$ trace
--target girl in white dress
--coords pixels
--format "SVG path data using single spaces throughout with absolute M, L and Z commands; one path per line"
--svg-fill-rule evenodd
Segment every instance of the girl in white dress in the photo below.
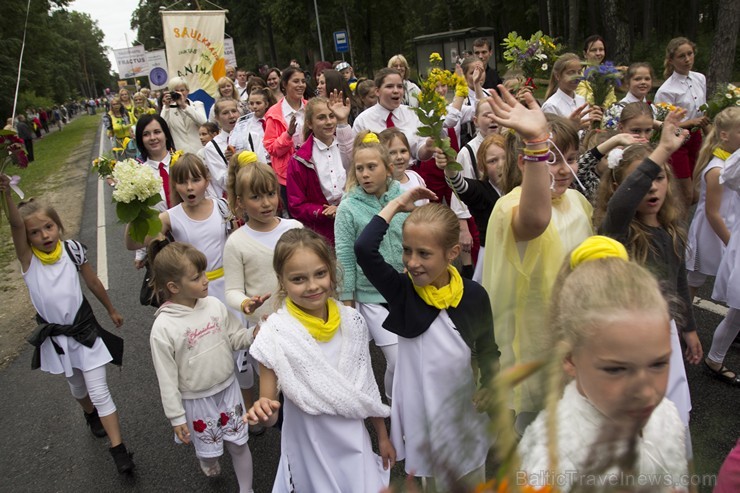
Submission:
M 162 247 L 162 241 L 155 240 L 150 247 L 152 262 L 152 286 L 164 299 L 151 330 L 150 345 L 164 411 L 172 426 L 176 443 L 192 444 L 204 475 L 211 477 L 220 474 L 219 460 L 225 446 L 230 453 L 239 485 L 239 493 L 250 493 L 252 489 L 252 458 L 248 443 L 248 431 L 242 419 L 244 406 L 233 371 L 232 350 L 248 348 L 253 339 L 253 330 L 244 330 L 243 325 L 219 300 L 209 295 L 209 283 L 206 270 L 208 262 L 205 255 L 192 246 L 184 243 L 174 242 Z
M 426 187 L 425 181 L 417 172 L 410 169 L 411 161 L 411 152 L 408 140 L 403 132 L 396 128 L 392 127 L 381 132 L 378 136 L 380 143 L 387 148 L 391 159 L 393 179 L 399 182 L 402 192 L 417 187 Z M 428 202 L 428 200 L 422 200 L 416 205 L 421 206 Z
M 552 354 L 547 407 L 526 430 L 518 448 L 521 456 L 521 470 L 527 474 L 527 481 L 534 486 L 552 485 L 564 493 L 592 485 L 609 485 L 609 491 L 627 489 L 632 490 L 646 480 L 657 486 L 648 490 L 667 492 L 686 491 L 688 465 L 685 452 L 683 424 L 673 403 L 665 397 L 671 356 L 670 313 L 655 277 L 638 263 L 629 262 L 627 252 L 621 242 L 602 236 L 592 236 L 572 251 L 563 263 L 553 289 L 550 324 Z M 572 381 L 566 385 L 562 398 L 563 369 Z
M 459 481 L 471 487 L 484 481 L 486 456 L 490 445 L 486 429 L 489 417 L 478 409 L 478 403 L 483 404 L 485 392 L 477 392 L 479 370 L 481 385 L 485 386 L 492 377 L 499 353 L 493 337 L 493 318 L 487 293 L 478 283 L 461 277 L 451 263 L 460 252 L 458 219 L 450 208 L 440 203 L 432 203 L 416 208 L 414 202 L 420 199 L 436 200 L 436 194 L 424 188 L 415 188 L 390 201 L 367 225 L 355 243 L 357 262 L 367 277 L 388 302 L 388 315 L 382 326 L 398 335 L 398 357 L 393 385 L 392 421 L 391 436 L 399 458 L 405 458 L 405 472 L 425 479 L 429 492 L 447 488 Z M 403 261 L 408 273 L 399 273 L 379 252 L 381 243 L 396 213 L 412 211 L 403 224 Z
M 693 181 L 699 184 L 699 199 L 689 231 L 687 241 L 686 263 L 689 287 L 693 298 L 708 276 L 716 276 L 718 267 L 730 238 L 730 226 L 735 216 L 735 196 L 720 183 L 720 176 L 726 159 L 736 150 L 740 142 L 737 137 L 740 133 L 740 107 L 730 107 L 718 114 L 714 120 L 714 126 L 707 136 L 703 143 L 694 172 Z
M 390 470 L 395 461 L 395 451 L 389 439 L 383 418 L 389 415 L 389 408 L 382 404 L 370 362 L 368 332 L 364 319 L 353 309 L 332 298 L 337 285 L 335 260 L 325 241 L 316 233 L 307 228 L 287 230 L 275 247 L 273 263 L 280 287 L 278 299 L 286 298 L 281 308 L 263 323 L 249 353 L 260 362 L 260 398 L 243 418 L 249 423 L 274 425 L 278 415 L 278 389 L 285 395 L 281 439 L 281 457 L 272 492 L 375 493 L 388 486 Z M 380 457 L 374 454 L 365 422 L 370 417 L 378 436 Z
M 37 314 L 38 326 L 28 341 L 36 348 L 31 366 L 52 374 L 65 374 L 72 394 L 80 404 L 92 433 L 99 438 L 108 436 L 111 444 L 110 452 L 120 473 L 133 471 L 134 464 L 122 441 L 118 413 L 107 386 L 105 365 L 110 362 L 122 365 L 123 341 L 100 326 L 81 290 L 79 274 L 87 286 L 106 309 L 115 326 L 120 328 L 124 319 L 113 306 L 104 287 L 87 261 L 84 246 L 76 241 L 62 241 L 63 226 L 58 214 L 53 208 L 31 200 L 17 208 L 11 196 L 10 180 L 8 176 L 0 174 L 0 189 L 7 213 L 16 254 L 21 264 L 22 274 Z

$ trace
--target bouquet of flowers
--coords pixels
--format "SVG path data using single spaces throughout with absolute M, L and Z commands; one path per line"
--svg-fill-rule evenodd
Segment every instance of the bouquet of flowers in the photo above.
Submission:
M 678 107 L 670 103 L 654 103 L 655 113 L 655 119 L 663 123 L 670 112 L 678 110 Z M 662 130 L 662 125 L 651 134 L 650 142 L 654 144 L 659 142 Z
M 618 125 L 620 121 L 622 111 L 624 107 L 622 104 L 617 103 L 612 105 L 611 107 L 604 112 L 601 123 L 601 128 L 609 130 L 617 130 Z
M 527 40 L 519 36 L 516 31 L 511 31 L 501 44 L 505 50 L 503 56 L 508 63 L 506 68 L 521 70 L 527 79 L 525 85 L 536 89 L 533 78 L 548 78 L 552 65 L 557 59 L 562 46 L 555 43 L 553 39 L 539 31 L 535 33 Z
M 604 108 L 608 94 L 615 88 L 621 86 L 621 81 L 622 75 L 618 68 L 611 61 L 607 61 L 599 65 L 588 65 L 584 71 L 581 79 L 589 83 L 592 89 L 594 105 Z
M 437 85 L 441 84 L 455 88 L 455 96 L 466 97 L 468 93 L 467 83 L 463 77 L 440 67 L 443 58 L 437 53 L 432 53 L 429 58 L 431 68 L 426 79 L 421 83 L 421 91 L 418 97 L 419 106 L 411 109 L 415 111 L 421 123 L 417 132 L 420 136 L 433 138 L 436 146 L 443 150 L 449 161 L 448 167 L 462 171 L 462 166 L 456 162 L 457 152 L 452 148 L 448 137 L 442 138 L 444 117 L 447 113 L 446 102 L 445 98 L 436 91 Z
M 92 161 L 92 172 L 97 173 L 100 179 L 106 179 L 111 178 L 112 174 L 117 163 L 116 159 L 109 155 L 102 155 Z
M 0 130 L 0 174 L 4 174 L 8 165 L 13 164 L 22 170 L 27 167 L 29 163 L 25 149 L 23 140 L 18 137 L 14 131 L 6 130 Z M 20 180 L 20 176 L 10 176 L 10 183 L 11 188 L 23 200 L 24 194 L 18 186 Z M 3 210 L 7 213 L 5 200 L 1 200 Z
M 703 104 L 699 109 L 704 112 L 709 119 L 713 119 L 719 113 L 726 108 L 732 106 L 740 106 L 740 89 L 732 84 L 728 84 L 725 86 L 719 87 L 713 96 L 709 99 L 707 103 Z
M 161 179 L 149 166 L 145 166 L 131 159 L 127 159 L 116 164 L 112 171 L 112 177 L 115 181 L 115 189 L 113 193 L 113 200 L 116 204 L 116 213 L 120 221 L 129 224 L 129 234 L 134 241 L 142 243 L 147 236 L 156 236 L 161 230 L 162 225 L 157 211 L 151 208 L 163 200 L 159 192 L 162 186 Z

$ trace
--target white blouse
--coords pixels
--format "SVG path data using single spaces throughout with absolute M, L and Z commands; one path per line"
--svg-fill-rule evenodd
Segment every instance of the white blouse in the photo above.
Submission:
M 706 103 L 706 79 L 703 74 L 696 72 L 690 71 L 688 75 L 682 75 L 675 72 L 664 82 L 658 90 L 655 97 L 655 103 L 670 103 L 686 110 L 686 119 L 696 118 L 704 114 L 698 109 L 702 105 Z
M 552 113 L 567 118 L 579 107 L 586 103 L 586 101 L 584 97 L 577 94 L 572 98 L 558 88 L 558 90 L 549 98 L 545 102 L 542 106 L 542 111 L 545 113 Z

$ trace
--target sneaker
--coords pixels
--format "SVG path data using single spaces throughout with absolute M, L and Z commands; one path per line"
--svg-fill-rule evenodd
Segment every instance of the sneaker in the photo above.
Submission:
M 103 426 L 96 409 L 95 408 L 93 412 L 89 414 L 83 411 L 84 416 L 88 426 L 90 427 L 90 430 L 93 435 L 98 438 L 102 438 L 108 436 Z
M 201 460 L 199 461 L 201 469 L 207 477 L 215 477 L 221 475 L 221 469 L 220 464 L 218 460 L 214 463 L 205 462 Z
M 120 474 L 128 473 L 132 472 L 135 467 L 135 465 L 132 459 L 133 454 L 128 452 L 124 444 L 122 443 L 109 449 L 111 455 Z

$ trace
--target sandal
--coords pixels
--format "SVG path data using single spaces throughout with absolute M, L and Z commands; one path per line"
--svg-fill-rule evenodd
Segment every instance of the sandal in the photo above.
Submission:
M 714 377 L 732 386 L 740 386 L 740 377 L 734 372 L 730 370 L 722 364 L 720 364 L 720 367 L 716 369 L 709 364 L 707 359 L 705 359 L 704 363 L 706 367 L 711 373 Z

